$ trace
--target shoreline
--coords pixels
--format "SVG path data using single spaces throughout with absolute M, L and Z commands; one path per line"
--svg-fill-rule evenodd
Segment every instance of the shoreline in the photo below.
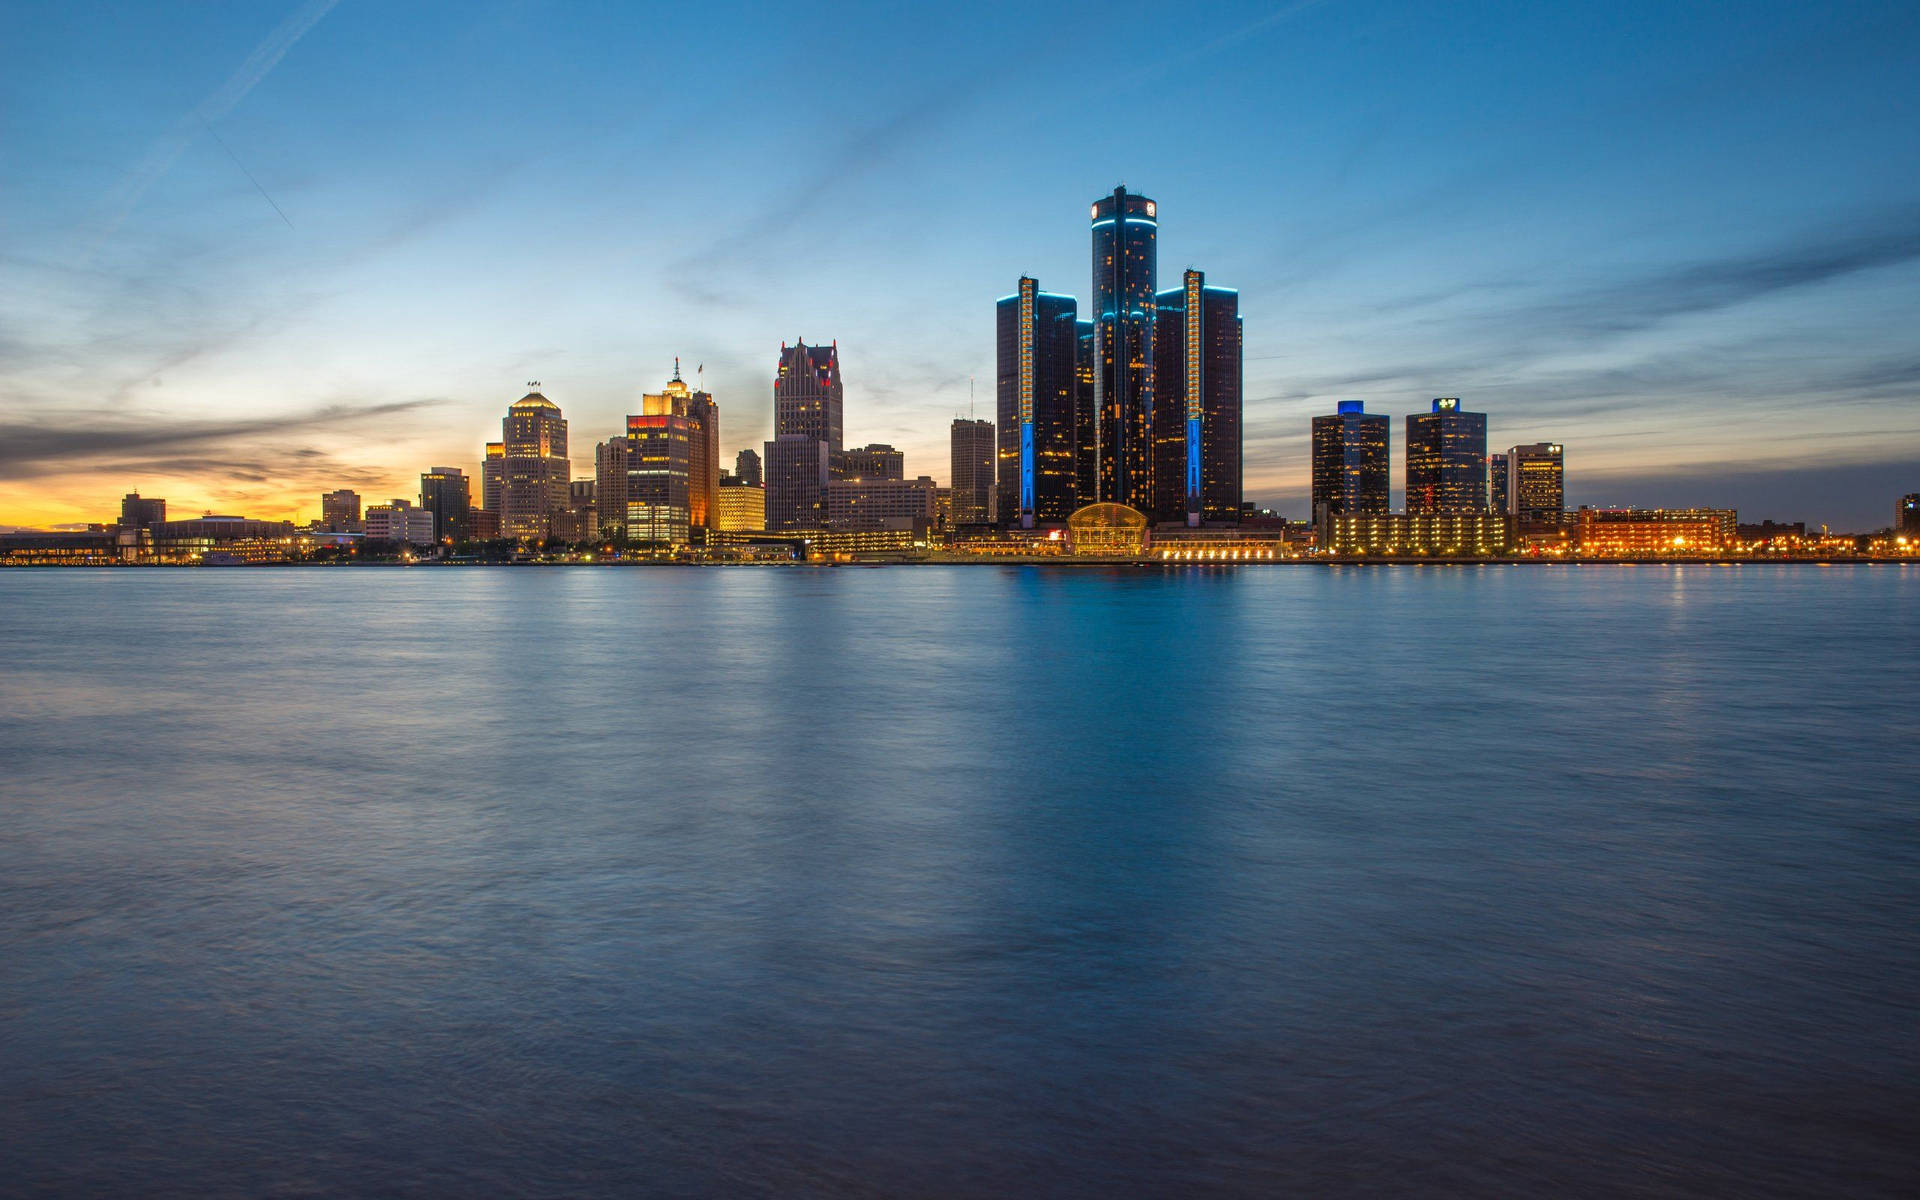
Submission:
M 409 562 L 116 563 L 36 563 L 0 564 L 0 570 L 87 570 L 436 569 L 570 568 L 579 569 L 667 568 L 699 569 L 725 568 L 819 569 L 823 568 L 1040 566 L 1057 568 L 1148 567 L 1167 569 L 1444 566 L 1459 567 L 1795 566 L 1887 566 L 1920 565 L 1920 558 L 1888 556 L 1761 557 L 1747 558 L 1693 557 L 1548 558 L 1530 557 L 1346 557 L 1322 556 L 1267 560 L 1176 560 L 1085 556 L 981 557 L 973 558 L 912 558 L 795 562 L 773 561 L 701 562 L 631 560 L 590 562 L 544 561 L 502 562 L 421 561 Z

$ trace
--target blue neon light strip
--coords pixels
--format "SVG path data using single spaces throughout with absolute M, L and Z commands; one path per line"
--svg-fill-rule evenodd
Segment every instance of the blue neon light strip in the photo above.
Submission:
M 1189 497 L 1198 498 L 1201 490 L 1201 419 L 1191 417 L 1187 422 L 1187 490 Z
M 1021 424 L 1020 510 L 1023 514 L 1033 512 L 1035 508 L 1034 449 L 1033 423 L 1026 421 Z

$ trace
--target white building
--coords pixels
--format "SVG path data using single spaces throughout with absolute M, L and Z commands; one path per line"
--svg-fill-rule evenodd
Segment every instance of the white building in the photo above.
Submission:
M 364 537 L 367 541 L 379 541 L 420 546 L 431 546 L 436 542 L 434 516 L 430 510 L 417 507 L 405 499 L 396 499 L 385 505 L 378 505 L 367 508 L 363 517 Z

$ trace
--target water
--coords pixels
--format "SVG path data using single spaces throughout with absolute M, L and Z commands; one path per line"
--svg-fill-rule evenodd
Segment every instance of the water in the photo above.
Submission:
M 1920 754 L 1915 745 L 1920 568 L 592 569 L 0 572 L 0 1191 L 12 1194 L 274 1195 L 1902 1195 L 1920 1180 Z

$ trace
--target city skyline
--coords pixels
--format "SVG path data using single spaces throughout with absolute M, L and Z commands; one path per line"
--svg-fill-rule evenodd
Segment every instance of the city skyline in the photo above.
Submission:
M 1402 507 L 1403 419 L 1443 395 L 1487 416 L 1490 449 L 1552 440 L 1572 447 L 1566 504 L 1736 507 L 1746 516 L 1878 528 L 1920 459 L 1910 332 L 1920 286 L 1911 89 L 1887 86 L 1915 66 L 1916 14 L 1895 4 L 1816 13 L 1760 4 L 1732 13 L 1518 9 L 1488 4 L 1436 14 L 1393 3 L 1233 7 L 1132 32 L 1090 28 L 1084 11 L 1006 14 L 996 35 L 970 31 L 956 13 L 932 17 L 945 60 L 870 21 L 841 21 L 852 52 L 887 60 L 789 107 L 755 74 L 784 48 L 773 32 L 748 32 L 702 65 L 722 98 L 640 97 L 623 52 L 703 42 L 702 17 L 668 14 L 656 39 L 620 10 L 421 9 L 398 18 L 319 1 L 235 21 L 185 8 L 132 14 L 104 32 L 54 6 L 27 6 L 6 51 L 9 142 L 27 153 L 0 211 L 12 233 L 0 343 L 0 525 L 101 521 L 110 498 L 137 489 L 189 510 L 307 518 L 330 489 L 400 497 L 436 462 L 479 474 L 482 448 L 523 379 L 538 378 L 572 424 L 574 478 L 676 355 L 696 364 L 726 417 L 721 460 L 771 436 L 770 346 L 837 341 L 846 368 L 847 444 L 888 443 L 945 482 L 950 421 L 969 415 L 968 380 L 993 378 L 993 301 L 1022 273 L 1083 297 L 1086 203 L 1119 183 L 1153 197 L 1163 212 L 1162 284 L 1194 265 L 1239 288 L 1246 329 L 1245 498 L 1305 518 L 1310 420 L 1349 399 L 1391 417 L 1392 506 Z M 1191 77 L 1206 120 L 1150 106 L 1129 134 L 1076 120 L 1015 167 L 988 154 L 1011 73 L 1039 66 L 1070 80 L 1125 67 L 1145 86 Z M 498 113 L 482 85 L 522 55 L 577 58 L 567 89 Z M 752 164 L 792 160 L 810 137 L 772 201 L 735 186 Z M 1436 87 L 1391 82 L 1436 45 L 1446 48 Z M 416 67 L 397 121 L 372 99 Z M 1195 147 L 1234 154 L 1191 167 Z M 406 35 L 438 48 L 416 59 Z

